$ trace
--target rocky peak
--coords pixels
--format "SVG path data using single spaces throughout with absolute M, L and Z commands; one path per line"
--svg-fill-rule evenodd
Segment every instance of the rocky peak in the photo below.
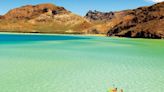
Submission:
M 52 14 L 66 13 L 70 12 L 68 11 L 63 7 L 56 6 L 52 4 L 40 4 L 38 5 L 30 5 L 22 6 L 22 7 L 11 10 L 6 14 L 4 16 L 5 19 L 31 19 L 37 17 L 42 14 L 49 12 L 52 12 Z
M 91 21 L 106 21 L 111 20 L 114 16 L 115 15 L 114 12 L 105 12 L 95 11 L 97 10 L 93 11 L 90 10 L 86 15 L 85 18 L 89 19 Z

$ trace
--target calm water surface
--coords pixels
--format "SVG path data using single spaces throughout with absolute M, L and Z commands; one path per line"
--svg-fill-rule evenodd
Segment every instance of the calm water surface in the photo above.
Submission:
M 96 37 L 92 36 L 82 36 L 60 35 L 45 35 L 23 34 L 0 34 L 0 92 L 107 92 L 108 88 L 115 86 L 119 89 L 123 88 L 125 92 L 164 92 L 164 40 L 137 39 L 119 38 Z

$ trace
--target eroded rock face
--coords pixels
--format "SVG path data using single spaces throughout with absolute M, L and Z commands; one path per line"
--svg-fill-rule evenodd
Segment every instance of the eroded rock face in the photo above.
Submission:
M 122 21 L 118 24 L 113 27 L 114 28 L 109 29 L 108 33 L 106 34 L 109 36 L 115 36 L 128 37 L 145 38 L 164 38 L 164 6 L 164 2 L 162 2 L 149 7 L 141 7 L 133 10 L 129 10 L 125 12 L 126 16 L 124 16 Z
M 54 4 L 40 4 L 38 5 L 28 5 L 18 8 L 11 10 L 6 14 L 4 16 L 5 19 L 10 19 L 8 20 L 13 19 L 31 19 L 37 17 L 42 14 L 45 13 L 49 12 L 50 10 L 53 14 L 64 13 L 68 12 L 65 8 L 53 5 Z
M 97 10 L 93 11 L 90 10 L 86 15 L 85 18 L 91 21 L 106 21 L 110 20 L 114 17 L 114 13 L 112 12 L 105 12 L 95 11 Z

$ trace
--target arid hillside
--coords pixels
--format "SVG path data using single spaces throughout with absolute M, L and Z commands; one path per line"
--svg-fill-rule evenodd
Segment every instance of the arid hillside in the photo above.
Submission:
M 13 9 L 4 15 L 0 15 L 0 31 L 15 32 L 22 32 L 43 33 L 55 33 L 76 34 L 103 34 L 109 36 L 129 37 L 136 38 L 164 38 L 164 2 L 160 2 L 162 3 L 158 3 L 151 6 L 140 7 L 136 9 L 119 11 L 111 12 L 113 11 L 106 12 L 94 11 L 90 11 L 83 17 L 75 14 L 67 10 L 63 7 L 61 7 L 51 4 L 50 4 L 28 5 Z
M 96 12 L 89 12 L 85 17 L 95 24 L 91 28 L 87 30 L 90 33 L 103 33 L 108 35 L 106 36 L 115 36 L 124 37 L 143 38 L 164 38 L 164 2 L 162 2 L 148 7 L 140 7 L 136 9 L 131 10 L 127 10 L 115 12 L 111 12 L 105 13 L 94 11 Z
M 63 7 L 61 7 L 51 4 L 40 4 L 38 5 L 30 5 L 24 6 L 10 10 L 8 13 L 2 16 L 0 16 L 0 30 L 2 31 L 21 32 L 30 32 L 39 33 L 37 32 L 46 33 L 74 33 L 72 34 L 84 33 L 83 30 L 91 26 L 91 23 L 84 18 L 75 14 L 74 14 L 67 10 Z
M 132 10 L 126 11 L 126 15 L 128 16 L 125 16 L 123 21 L 122 21 L 117 25 L 116 25 L 111 29 L 109 29 L 108 34 L 108 36 L 114 35 L 118 36 L 127 37 L 144 38 L 164 38 L 164 6 L 164 2 L 162 2 L 149 7 L 142 7 Z

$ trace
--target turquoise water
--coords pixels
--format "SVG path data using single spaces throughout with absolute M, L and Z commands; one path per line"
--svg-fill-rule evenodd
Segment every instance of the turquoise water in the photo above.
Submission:
M 98 37 L 92 36 L 82 36 L 60 35 L 45 35 L 23 34 L 0 34 L 0 92 L 106 92 L 109 88 L 114 86 L 118 88 L 118 89 L 122 88 L 126 92 L 163 92 L 164 88 L 164 40 L 137 39 L 119 38 Z

